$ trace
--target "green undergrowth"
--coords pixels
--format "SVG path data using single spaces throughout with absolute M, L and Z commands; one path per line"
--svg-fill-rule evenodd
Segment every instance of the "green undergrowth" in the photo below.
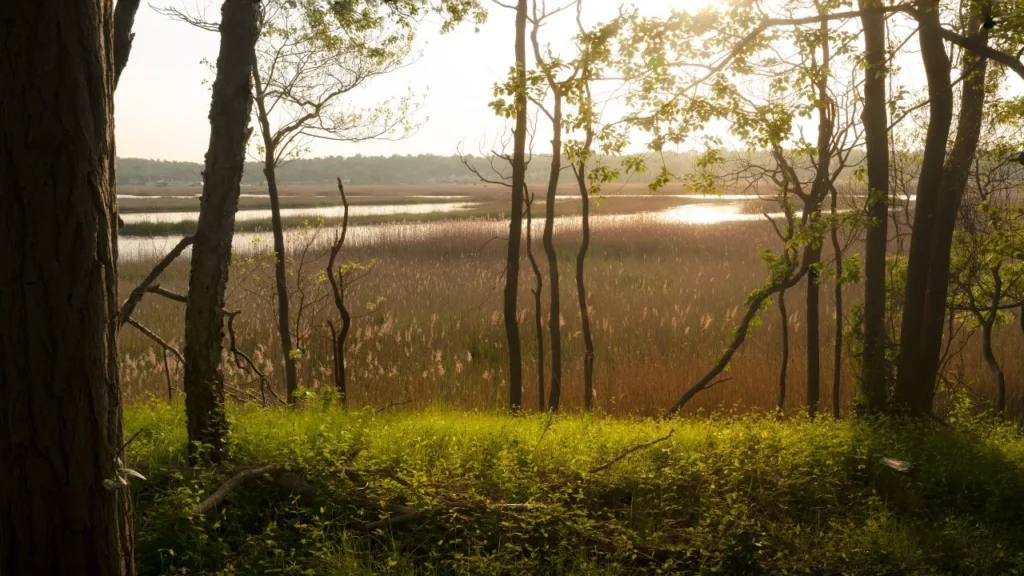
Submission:
M 129 462 L 149 477 L 132 483 L 135 501 L 137 562 L 140 574 L 746 574 L 1024 574 L 1024 442 L 1010 427 L 976 424 L 960 430 L 929 424 L 733 417 L 660 421 L 567 415 L 511 417 L 495 413 L 343 411 L 339 409 L 264 410 L 244 407 L 231 408 L 231 462 L 216 468 L 189 469 L 184 465 L 185 425 L 182 406 L 132 406 L 126 414 Z M 290 471 L 246 482 L 211 512 L 197 517 L 191 509 L 244 466 L 285 465 Z M 909 475 L 880 464 L 881 456 L 912 463 Z M 631 447 L 667 436 L 672 436 L 601 468 Z M 366 529 L 389 513 L 395 520 L 391 528 Z

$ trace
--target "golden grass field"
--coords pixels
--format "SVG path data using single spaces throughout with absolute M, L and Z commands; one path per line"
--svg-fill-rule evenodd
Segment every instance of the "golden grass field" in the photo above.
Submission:
M 596 225 L 586 272 L 596 348 L 595 388 L 597 410 L 617 414 L 656 414 L 706 372 L 730 338 L 747 294 L 765 280 L 765 269 L 756 255 L 761 248 L 778 248 L 779 241 L 765 222 L 738 222 L 710 225 L 678 225 L 639 215 Z M 437 223 L 445 231 L 427 241 L 384 239 L 381 244 L 344 249 L 344 261 L 377 262 L 374 272 L 352 290 L 349 300 L 356 318 L 348 341 L 349 399 L 354 406 L 377 406 L 409 400 L 412 407 L 436 403 L 462 408 L 495 408 L 507 404 L 507 365 L 501 310 L 505 242 L 494 238 L 491 230 Z M 724 376 L 731 379 L 696 397 L 687 410 L 770 409 L 775 404 L 780 356 L 778 308 L 772 303 Z M 262 255 L 233 261 L 226 307 L 243 311 L 236 322 L 240 347 L 269 372 L 279 393 L 283 388 L 272 282 L 272 257 Z M 321 273 L 327 254 L 312 250 L 300 272 L 296 255 L 291 263 L 292 323 L 296 325 L 296 345 L 308 350 L 299 363 L 301 385 L 313 389 L 332 384 L 326 320 L 337 320 Z M 556 237 L 562 278 L 564 374 L 563 407 L 577 410 L 582 404 L 582 343 L 573 274 L 579 231 L 563 229 Z M 130 399 L 168 395 L 161 351 L 129 325 L 124 327 L 120 341 L 125 392 Z M 791 348 L 787 412 L 795 412 L 804 404 L 805 370 L 803 284 L 787 291 Z M 520 322 L 524 352 L 524 401 L 528 409 L 536 409 L 536 359 L 531 288 L 535 280 L 524 253 L 520 282 Z M 139 306 L 134 317 L 181 349 L 184 306 L 150 294 Z M 822 410 L 830 406 L 835 315 L 831 284 L 822 291 Z M 1020 392 L 1022 339 L 1015 324 L 998 330 L 996 353 L 1004 365 L 1012 399 Z M 981 400 L 991 396 L 993 387 L 980 352 L 969 346 L 964 356 L 964 374 Z M 119 267 L 122 298 L 149 272 L 153 262 L 126 262 Z M 224 365 L 229 389 L 257 390 L 254 377 L 227 360 Z M 185 292 L 188 261 L 178 260 L 160 279 L 162 286 Z M 847 408 L 851 394 L 852 367 L 844 362 L 842 397 Z M 180 394 L 181 368 L 171 357 L 169 363 L 175 395 Z M 861 300 L 859 285 L 847 288 L 846 306 Z M 367 313 L 363 305 L 384 298 L 377 310 Z M 534 250 L 542 258 L 538 233 Z M 833 258 L 827 242 L 823 259 Z

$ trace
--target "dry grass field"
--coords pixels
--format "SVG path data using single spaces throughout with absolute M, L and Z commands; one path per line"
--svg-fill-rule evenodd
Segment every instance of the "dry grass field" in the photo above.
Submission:
M 605 221 L 595 228 L 587 272 L 596 347 L 595 389 L 597 410 L 615 414 L 656 414 L 708 369 L 731 336 L 747 294 L 765 280 L 765 269 L 756 255 L 761 248 L 778 248 L 778 240 L 765 222 L 738 222 L 710 225 L 680 225 L 643 215 Z M 348 343 L 349 399 L 355 406 L 377 406 L 406 401 L 418 407 L 436 403 L 459 408 L 494 408 L 507 403 L 506 357 L 500 304 L 505 244 L 493 234 L 494 227 L 451 226 L 441 221 L 442 232 L 426 241 L 385 238 L 377 245 L 345 248 L 345 261 L 376 262 L 374 272 L 352 290 L 350 300 L 356 318 Z M 730 379 L 697 396 L 687 410 L 771 409 L 775 404 L 780 356 L 778 309 L 773 301 L 724 376 Z M 281 354 L 276 337 L 271 257 L 261 255 L 233 261 L 226 307 L 243 311 L 236 322 L 239 348 L 255 357 L 281 395 Z M 298 252 L 290 264 L 296 345 L 307 351 L 300 361 L 300 384 L 314 391 L 332 383 L 326 321 L 336 319 L 321 272 L 327 255 L 311 249 L 300 271 Z M 573 276 L 579 232 L 564 228 L 556 237 L 562 278 L 564 374 L 563 406 L 575 410 L 582 405 L 582 342 Z M 125 393 L 131 398 L 168 395 L 161 350 L 128 325 L 120 337 Z M 796 412 L 804 403 L 805 369 L 803 289 L 802 285 L 787 291 L 791 347 L 787 411 Z M 524 255 L 520 296 L 520 322 L 525 355 L 525 407 L 536 408 L 536 360 L 532 294 L 533 276 Z M 181 348 L 184 306 L 150 294 L 135 312 L 139 321 Z M 1004 364 L 1013 401 L 1021 391 L 1023 340 L 1016 326 L 1004 326 L 997 335 L 997 354 Z M 835 315 L 831 285 L 822 286 L 822 408 L 829 407 Z M 969 345 L 964 355 L 964 374 L 981 400 L 993 393 L 981 354 Z M 253 376 L 227 360 L 225 367 L 230 395 L 240 399 L 259 387 Z M 121 265 L 121 295 L 126 295 L 150 269 L 153 262 L 128 262 Z M 164 287 L 185 291 L 188 261 L 178 261 L 161 278 Z M 848 408 L 852 385 L 851 363 L 844 363 L 842 397 Z M 168 362 L 176 396 L 180 394 L 181 368 L 172 357 Z M 846 302 L 860 302 L 859 286 L 848 288 Z M 380 299 L 372 313 L 364 306 Z M 833 258 L 826 243 L 825 260 Z M 538 240 L 534 252 L 543 257 Z

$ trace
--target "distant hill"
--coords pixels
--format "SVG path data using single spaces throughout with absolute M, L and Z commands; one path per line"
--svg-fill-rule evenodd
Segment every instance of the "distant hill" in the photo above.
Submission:
M 459 156 L 421 155 L 365 156 L 357 155 L 352 157 L 329 157 L 295 160 L 279 169 L 278 176 L 280 184 L 316 184 L 331 183 L 339 176 L 349 184 L 409 184 L 472 183 L 480 180 L 462 162 Z M 196 162 L 182 162 L 119 157 L 117 165 L 117 178 L 120 185 L 180 185 L 200 183 L 203 164 Z M 550 156 L 535 155 L 530 165 L 527 177 L 529 181 L 546 181 L 550 164 Z M 261 163 L 246 163 L 242 184 L 256 185 L 265 183 Z M 681 173 L 693 165 L 690 154 L 670 154 L 665 157 L 670 169 Z M 471 163 L 487 178 L 496 179 L 488 159 L 478 156 L 469 158 Z M 646 182 L 650 175 L 632 176 L 631 181 Z M 509 172 L 505 161 L 496 161 L 495 166 Z M 612 159 L 611 164 L 617 164 L 617 159 Z

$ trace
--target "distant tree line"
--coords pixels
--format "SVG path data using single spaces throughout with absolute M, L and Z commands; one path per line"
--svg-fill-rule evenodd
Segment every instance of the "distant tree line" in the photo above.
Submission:
M 278 168 L 279 184 L 332 184 L 337 174 L 346 174 L 346 183 L 355 185 L 394 184 L 473 183 L 480 181 L 465 166 L 458 155 L 446 156 L 429 154 L 413 155 L 330 157 L 293 160 Z M 118 185 L 141 185 L 158 183 L 177 184 L 200 183 L 203 163 L 127 158 L 119 158 L 117 162 Z M 547 181 L 550 156 L 536 155 L 526 176 L 527 181 Z M 247 161 L 242 180 L 242 185 L 261 185 L 267 182 L 260 163 Z M 671 153 L 664 156 L 664 160 L 675 173 L 687 172 L 693 161 L 691 153 Z M 470 156 L 469 161 L 483 169 L 489 166 L 488 157 Z M 649 179 L 648 174 L 634 174 L 628 180 L 646 183 Z M 618 158 L 609 158 L 607 163 L 616 163 Z

